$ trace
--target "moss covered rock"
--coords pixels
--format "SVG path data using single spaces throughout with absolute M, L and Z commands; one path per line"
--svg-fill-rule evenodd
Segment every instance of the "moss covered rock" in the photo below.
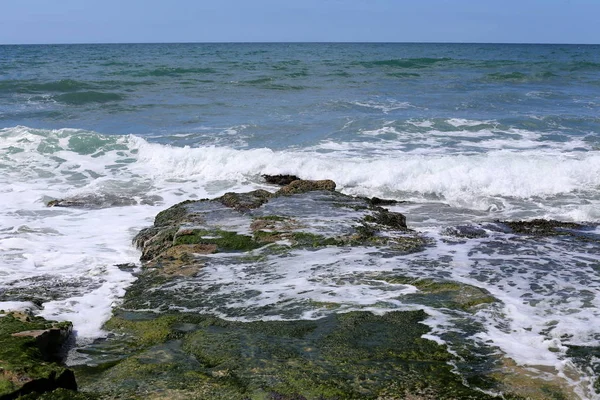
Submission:
M 77 391 L 77 384 L 72 371 L 60 365 L 63 354 L 62 347 L 71 333 L 72 325 L 67 322 L 60 322 L 48 321 L 40 317 L 19 313 L 9 313 L 0 317 L 0 399 L 15 399 L 21 396 L 29 395 L 31 399 L 41 394 L 62 388 L 72 391 Z
M 270 192 L 260 189 L 246 193 L 232 193 L 234 192 L 227 193 L 216 200 L 228 207 L 233 208 L 239 211 L 243 211 L 257 208 L 268 201 L 274 195 Z
M 335 182 L 331 180 L 294 180 L 287 185 L 280 189 L 276 194 L 278 196 L 288 196 L 288 195 L 304 193 L 311 191 L 331 191 L 335 190 L 336 186 Z
M 427 317 L 423 311 L 391 312 L 381 316 L 366 312 L 332 314 L 320 320 L 236 322 L 223 320 L 215 317 L 182 313 L 172 313 L 164 315 L 117 313 L 107 326 L 121 335 L 119 339 L 129 343 L 132 355 L 109 367 L 84 368 L 80 372 L 85 390 L 117 397 L 138 398 L 166 393 L 192 399 L 378 399 L 403 399 L 407 396 L 428 393 L 429 398 L 446 399 L 485 399 L 493 397 L 466 387 L 448 363 L 454 358 L 443 346 L 420 337 L 429 330 L 421 322 Z
M 513 233 L 541 236 L 551 236 L 571 234 L 570 230 L 578 230 L 584 227 L 580 224 L 569 222 L 564 222 L 553 220 L 539 219 L 535 219 L 530 221 L 496 221 L 509 227 Z

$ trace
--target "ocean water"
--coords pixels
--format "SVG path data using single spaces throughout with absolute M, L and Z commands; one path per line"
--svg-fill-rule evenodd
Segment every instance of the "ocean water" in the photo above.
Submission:
M 248 310 L 288 298 L 312 296 L 362 309 L 425 308 L 430 314 L 431 337 L 453 347 L 456 333 L 474 346 L 486 346 L 510 358 L 533 375 L 558 380 L 571 387 L 579 398 L 600 398 L 591 387 L 599 370 L 600 330 L 600 46 L 580 45 L 392 44 L 297 44 L 153 44 L 0 46 L 0 308 L 32 308 L 43 317 L 74 321 L 79 343 L 104 336 L 101 326 L 135 277 L 131 270 L 117 265 L 138 262 L 139 254 L 130 241 L 141 228 L 151 225 L 157 212 L 182 200 L 218 196 L 226 192 L 267 188 L 260 174 L 290 173 L 309 179 L 333 179 L 343 193 L 406 201 L 392 209 L 406 214 L 409 226 L 431 239 L 432 245 L 423 252 L 401 257 L 377 257 L 363 249 L 326 249 L 282 266 L 275 282 L 258 275 L 241 278 L 243 272 L 216 262 L 202 274 L 200 287 L 220 286 L 265 292 L 255 299 L 246 299 L 238 308 Z M 397 300 L 402 290 L 392 293 L 369 281 L 370 272 L 393 271 L 409 275 L 451 279 L 485 288 L 502 302 L 467 317 L 477 329 L 465 330 L 460 327 L 467 316 L 439 307 Z M 586 224 L 590 241 L 580 242 L 558 237 L 527 240 L 489 227 L 494 220 L 528 220 L 549 218 Z M 47 201 L 75 196 L 94 199 L 93 208 L 47 208 Z M 446 234 L 456 226 L 472 226 L 487 233 L 483 237 L 459 240 Z M 590 350 L 587 357 L 573 357 L 574 345 Z M 241 314 L 228 315 L 216 306 L 213 313 L 239 319 Z

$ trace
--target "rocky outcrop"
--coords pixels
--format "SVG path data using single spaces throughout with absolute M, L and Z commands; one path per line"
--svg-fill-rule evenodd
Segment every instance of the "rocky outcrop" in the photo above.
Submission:
M 235 209 L 239 211 L 243 211 L 257 208 L 266 203 L 269 199 L 273 197 L 273 193 L 261 189 L 246 193 L 227 193 L 216 200 L 228 207 Z
M 403 263 L 404 257 L 419 261 L 419 254 L 430 242 L 408 227 L 405 215 L 382 206 L 398 204 L 393 201 L 348 196 L 335 191 L 335 182 L 294 180 L 275 193 L 263 190 L 241 193 L 228 193 L 218 198 L 182 202 L 156 215 L 154 225 L 141 231 L 133 241 L 142 250 L 142 267 L 136 282 L 128 290 L 105 327 L 112 336 L 81 349 L 90 357 L 89 365 L 76 368 L 78 382 L 85 392 L 101 398 L 246 400 L 253 399 L 304 400 L 370 399 L 492 399 L 501 387 L 504 398 L 522 399 L 492 375 L 497 351 L 492 349 L 489 356 L 469 353 L 469 347 L 454 348 L 451 353 L 445 345 L 426 339 L 430 333 L 427 313 L 411 306 L 408 311 L 389 310 L 387 302 L 425 305 L 424 309 L 439 312 L 461 321 L 476 320 L 480 310 L 500 304 L 489 292 L 478 287 L 445 279 L 450 273 L 424 279 L 410 275 L 411 270 L 391 268 L 386 271 L 354 264 L 353 256 L 366 263 L 375 258 L 389 258 L 393 263 Z M 363 308 L 359 299 L 350 307 L 329 294 L 346 285 L 354 289 L 365 285 L 392 296 Z M 446 240 L 466 240 L 483 236 L 486 231 L 475 226 L 445 231 Z M 268 296 L 281 290 L 274 281 L 285 287 L 281 293 L 297 289 L 287 276 L 300 282 L 298 296 Z M 561 398 L 560 390 L 543 382 L 536 393 Z M 307 278 L 295 271 L 304 268 L 320 272 Z M 321 297 L 309 297 L 316 280 L 320 285 Z M 389 312 L 372 313 L 373 306 Z
M 334 191 L 336 184 L 330 180 L 309 181 L 305 180 L 295 180 L 275 193 L 259 190 L 243 193 L 229 193 L 212 200 L 184 201 L 158 214 L 152 227 L 142 230 L 134 239 L 134 243 L 142 252 L 141 260 L 153 267 L 173 270 L 174 266 L 187 267 L 190 272 L 197 267 L 188 268 L 194 263 L 201 265 L 198 255 L 220 252 L 245 252 L 279 242 L 289 248 L 335 246 L 388 246 L 405 252 L 420 251 L 426 244 L 424 239 L 407 228 L 405 215 L 370 204 L 369 200 L 348 196 Z
M 77 385 L 73 371 L 60 365 L 65 353 L 63 346 L 71 333 L 72 325 L 67 322 L 58 323 L 30 315 L 19 313 L 9 313 L 0 317 L 0 399 L 5 400 L 18 398 L 27 395 L 32 396 L 53 391 L 60 388 L 73 392 L 77 390 Z

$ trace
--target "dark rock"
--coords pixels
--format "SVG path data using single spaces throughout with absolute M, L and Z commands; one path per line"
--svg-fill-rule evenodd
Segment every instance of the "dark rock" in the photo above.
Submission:
M 142 250 L 142 255 L 140 259 L 142 261 L 147 261 L 152 259 L 159 255 L 159 254 L 173 246 L 173 241 L 178 228 L 174 226 L 169 226 L 167 227 L 153 227 L 142 230 L 133 240 L 136 247 Z
M 279 175 L 262 175 L 266 182 L 270 184 L 273 184 L 281 186 L 285 186 L 294 181 L 299 180 L 300 180 L 300 178 L 294 175 L 281 174 Z
M 373 197 L 367 200 L 371 206 L 376 206 L 395 205 L 402 202 L 399 201 L 390 199 L 381 199 L 377 197 Z
M 454 236 L 454 237 L 471 239 L 476 238 L 482 238 L 489 237 L 485 230 L 479 227 L 470 225 L 460 225 L 456 226 L 445 228 L 442 233 L 449 236 Z
M 334 191 L 336 187 L 335 181 L 330 180 L 295 180 L 282 188 L 274 194 L 277 196 L 286 196 L 296 194 L 304 193 L 312 191 Z
M 121 264 L 116 264 L 115 266 L 121 270 L 130 272 L 136 269 L 137 268 L 136 264 L 132 263 L 123 263 Z
M 365 222 L 373 223 L 394 229 L 403 230 L 407 229 L 406 218 L 403 214 L 395 212 L 390 211 L 381 207 L 373 207 L 374 212 L 372 215 L 368 215 L 363 218 Z
M 548 236 L 565 235 L 570 234 L 572 230 L 579 230 L 584 228 L 584 226 L 580 224 L 569 222 L 564 222 L 553 220 L 539 219 L 535 219 L 530 221 L 495 221 L 498 223 L 508 226 L 513 233 L 540 236 Z
M 230 400 L 261 399 L 299 400 L 304 399 L 490 399 L 498 387 L 489 367 L 495 362 L 476 352 L 477 363 L 474 369 L 467 346 L 452 354 L 445 346 L 424 338 L 432 331 L 424 322 L 429 317 L 424 310 L 398 311 L 375 315 L 365 311 L 351 311 L 343 304 L 308 295 L 264 301 L 258 283 L 263 275 L 269 279 L 265 291 L 279 291 L 271 282 L 276 282 L 283 269 L 320 259 L 330 260 L 332 254 L 352 254 L 350 247 L 359 246 L 372 257 L 385 257 L 420 251 L 427 245 L 427 238 L 407 228 L 405 215 L 378 207 L 386 201 L 352 197 L 335 191 L 334 181 L 294 181 L 274 195 L 266 191 L 229 193 L 215 200 L 185 201 L 158 214 L 153 227 L 143 230 L 134 241 L 142 251 L 142 267 L 135 283 L 131 285 L 105 327 L 114 335 L 87 347 L 90 365 L 76 369 L 79 384 L 85 393 L 95 393 L 100 398 L 154 398 Z M 497 301 L 485 290 L 458 282 L 417 278 L 376 271 L 326 275 L 332 285 L 364 282 L 388 291 L 404 290 L 408 284 L 418 289 L 399 293 L 398 301 L 408 299 L 431 309 L 445 309 L 463 318 Z M 212 270 L 224 274 L 214 280 L 207 276 Z M 237 278 L 254 283 L 252 287 L 238 285 Z M 303 320 L 309 312 L 322 318 L 314 320 Z M 472 235 L 470 229 L 460 230 L 461 234 Z M 515 398 L 506 387 L 506 398 Z M 328 261 L 312 266 L 315 270 Z M 483 393 L 470 385 L 488 390 Z

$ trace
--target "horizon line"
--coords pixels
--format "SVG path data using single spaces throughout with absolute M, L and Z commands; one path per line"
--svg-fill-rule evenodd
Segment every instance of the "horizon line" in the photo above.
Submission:
M 0 43 L 0 46 L 21 46 L 68 45 L 128 45 L 145 44 L 149 45 L 168 44 L 468 44 L 491 45 L 569 45 L 592 46 L 600 45 L 600 43 L 579 43 L 557 42 L 464 42 L 442 41 L 346 41 L 207 41 L 203 42 L 199 41 L 172 41 L 158 42 L 150 41 L 148 42 L 72 42 L 24 43 Z

